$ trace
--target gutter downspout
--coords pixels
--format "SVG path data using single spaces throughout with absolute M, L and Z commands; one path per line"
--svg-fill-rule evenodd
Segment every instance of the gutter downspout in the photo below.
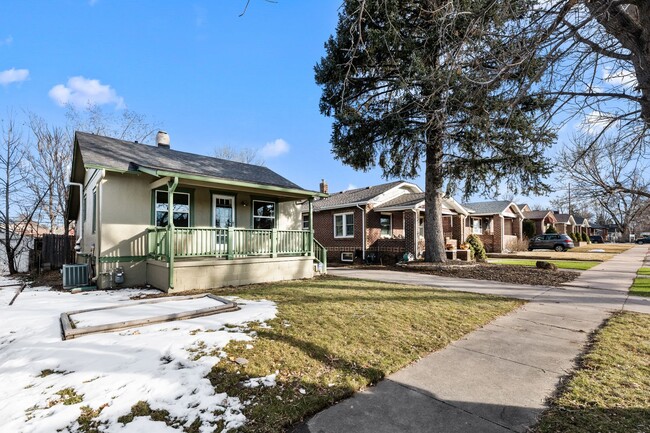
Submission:
M 362 259 L 365 264 L 366 252 L 366 240 L 365 219 L 365 209 L 361 208 L 359 204 L 355 206 L 360 209 L 362 212 Z
M 417 209 L 410 209 L 413 211 L 414 215 L 414 236 L 413 240 L 414 244 L 414 257 L 416 258 L 418 257 L 419 237 L 419 223 L 420 211 Z M 426 248 L 426 243 L 425 245 L 425 250 Z M 425 213 L 425 217 L 426 219 L 426 215 Z
M 97 253 L 96 255 L 95 274 L 91 280 L 92 283 L 97 283 L 100 269 L 101 243 L 101 235 L 102 231 L 101 224 L 102 220 L 101 216 L 102 212 L 101 213 L 102 208 L 101 204 L 102 200 L 102 182 L 105 178 L 106 170 L 102 168 L 101 174 L 96 183 L 97 201 L 94 205 L 97 209 L 96 216 L 97 219 L 96 224 L 96 249 Z
M 167 225 L 169 247 L 168 248 L 169 277 L 168 285 L 169 290 L 173 290 L 174 286 L 174 259 L 175 253 L 174 249 L 175 245 L 174 238 L 174 230 L 173 213 L 174 205 L 173 196 L 179 182 L 179 178 L 175 176 L 173 182 L 168 183 L 168 227 Z
M 78 186 L 80 190 L 79 203 L 80 201 L 80 215 L 83 215 L 84 210 L 83 207 L 83 185 L 82 183 L 72 182 L 68 182 L 68 186 Z M 82 219 L 81 223 L 79 226 L 79 233 L 78 238 L 75 243 L 75 245 L 80 247 L 79 248 L 81 249 L 80 245 L 83 238 L 83 223 L 84 225 L 83 218 Z

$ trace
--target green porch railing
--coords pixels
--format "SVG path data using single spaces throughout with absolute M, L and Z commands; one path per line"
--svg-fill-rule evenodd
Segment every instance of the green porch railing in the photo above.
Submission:
M 327 273 L 327 249 L 314 238 L 314 258 L 317 263 L 322 264 L 321 273 Z
M 199 257 L 219 257 L 231 259 L 235 258 L 259 256 L 291 256 L 306 255 L 310 254 L 309 241 L 309 233 L 302 230 L 262 230 L 254 229 L 199 227 L 183 228 L 175 227 L 174 232 L 174 254 L 176 258 Z M 169 234 L 167 228 L 148 228 L 148 253 L 152 258 L 165 259 L 169 257 Z

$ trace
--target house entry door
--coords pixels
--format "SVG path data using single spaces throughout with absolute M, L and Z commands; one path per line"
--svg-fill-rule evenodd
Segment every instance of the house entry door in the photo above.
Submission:
M 217 254 L 226 253 L 227 251 L 227 236 L 228 238 L 227 228 L 233 226 L 235 223 L 234 196 L 217 195 L 213 194 L 213 227 L 223 230 L 215 230 L 215 248 Z

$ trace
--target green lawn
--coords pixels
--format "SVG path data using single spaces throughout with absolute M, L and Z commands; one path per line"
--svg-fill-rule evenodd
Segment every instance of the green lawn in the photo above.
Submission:
M 561 269 L 587 270 L 601 263 L 600 261 L 588 261 L 556 260 L 545 260 L 556 265 Z M 515 259 L 489 259 L 489 263 L 512 265 L 517 265 L 535 267 L 537 260 Z
M 433 351 L 440 349 L 457 339 L 521 305 L 522 301 L 465 293 L 443 291 L 430 288 L 323 277 L 318 279 L 214 290 L 217 295 L 235 295 L 245 299 L 268 299 L 277 303 L 278 317 L 269 322 L 270 327 L 252 326 L 256 338 L 251 342 L 232 342 L 224 349 L 228 356 L 215 366 L 208 376 L 216 390 L 249 402 L 244 412 L 249 422 L 238 431 L 253 432 L 278 432 L 325 408 Z M 276 386 L 249 388 L 242 386 L 242 382 L 250 378 L 270 375 L 277 372 Z M 148 406 L 144 402 L 133 409 L 133 415 L 141 413 Z M 233 361 L 239 357 L 249 360 L 245 367 Z
M 644 276 L 650 276 L 650 268 L 646 267 L 644 268 L 640 268 L 637 273 L 640 277 L 635 278 L 632 286 L 630 287 L 629 292 L 631 294 L 641 296 L 650 296 L 650 278 Z
M 631 313 L 620 313 L 613 316 L 604 328 L 598 332 L 593 346 L 584 357 L 578 370 L 541 418 L 533 433 L 589 433 L 593 432 L 612 433 L 638 433 L 650 431 L 650 333 L 650 315 Z

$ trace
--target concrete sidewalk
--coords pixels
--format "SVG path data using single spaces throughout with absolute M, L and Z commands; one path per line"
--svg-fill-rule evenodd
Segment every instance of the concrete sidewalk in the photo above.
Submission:
M 584 273 L 569 285 L 560 288 L 503 284 L 492 282 L 446 278 L 415 273 L 354 269 L 331 270 L 330 274 L 356 278 L 431 286 L 478 293 L 488 293 L 529 300 L 526 305 L 407 367 L 390 376 L 378 384 L 318 414 L 295 431 L 300 433 L 369 432 L 375 433 L 414 432 L 524 432 L 534 423 L 545 408 L 544 402 L 555 390 L 559 380 L 574 368 L 574 359 L 581 353 L 590 334 L 615 310 L 629 310 L 650 313 L 650 299 L 627 296 L 627 291 L 649 248 L 640 245 Z

